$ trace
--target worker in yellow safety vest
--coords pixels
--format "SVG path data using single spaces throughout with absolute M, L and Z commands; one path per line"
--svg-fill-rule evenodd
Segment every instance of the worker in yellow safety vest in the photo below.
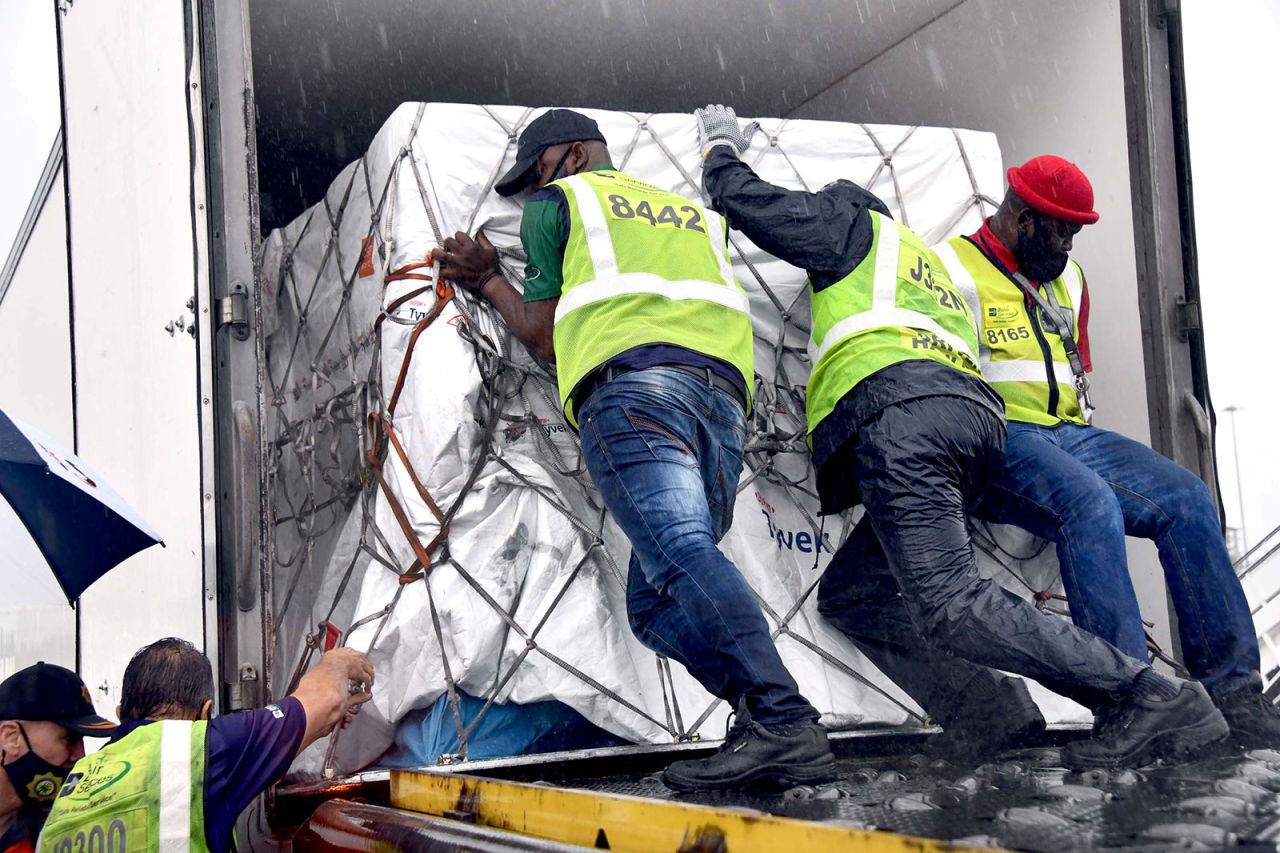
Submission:
M 631 629 L 646 646 L 683 664 L 708 691 L 739 708 L 738 719 L 723 748 L 709 758 L 673 763 L 663 775 L 667 785 L 680 790 L 728 788 L 749 785 L 791 786 L 834 779 L 834 759 L 816 710 L 802 695 L 779 655 L 755 595 L 741 573 L 716 546 L 731 524 L 754 380 L 752 328 L 747 297 L 733 277 L 723 218 L 691 200 L 616 170 L 597 122 L 575 111 L 555 109 L 538 116 L 520 134 L 515 163 L 495 188 L 504 196 L 531 189 L 520 226 L 526 264 L 522 293 L 509 282 L 487 237 L 457 233 L 437 251 L 441 276 L 495 306 L 514 335 L 554 364 L 565 418 L 580 431 L 585 464 L 607 507 L 632 544 L 626 598 Z
M 301 751 L 340 724 L 345 725 L 369 698 L 374 672 L 366 656 L 352 649 L 341 648 L 325 653 L 287 698 L 261 709 L 212 718 L 213 682 L 210 661 L 187 641 L 167 637 L 140 650 L 126 667 L 118 712 L 123 723 L 107 746 L 76 763 L 59 791 L 38 842 L 41 853 L 77 853 L 85 850 L 148 853 L 175 850 L 224 852 L 232 847 L 232 835 L 239 813 L 264 790 L 278 780 Z
M 1227 550 L 1215 504 L 1206 485 L 1194 474 L 1139 442 L 1089 423 L 1092 409 L 1088 393 L 1090 299 L 1084 271 L 1069 255 L 1080 229 L 1097 221 L 1092 184 L 1074 163 L 1045 154 L 1008 170 L 1009 189 L 999 209 L 972 235 L 954 238 L 936 249 L 952 280 L 974 308 L 983 374 L 1005 402 L 1009 433 L 1004 460 L 978 513 L 988 519 L 1020 526 L 1054 543 L 1073 621 L 1136 658 L 1148 660 L 1148 643 L 1126 560 L 1125 535 L 1154 540 L 1167 580 L 1184 659 L 1191 676 L 1204 685 L 1230 725 L 1232 739 L 1238 746 L 1280 746 L 1280 711 L 1262 697 L 1258 645 L 1248 605 Z M 1103 723 L 1118 719 L 1109 704 L 1094 708 Z
M 1126 709 L 1131 724 L 1124 739 L 1068 746 L 1063 759 L 1078 766 L 1146 758 L 1213 741 L 1226 733 L 1226 725 L 1200 685 L 1169 678 L 1075 625 L 1049 618 L 979 575 L 967 525 L 967 509 L 975 503 L 1001 461 L 1006 433 L 1000 399 L 981 378 L 972 310 L 918 235 L 894 220 L 880 198 L 845 180 L 812 193 L 769 184 L 742 161 L 756 125 L 741 128 L 732 110 L 716 105 L 696 111 L 704 143 L 703 183 L 716 208 L 758 246 L 809 273 L 811 322 L 808 422 L 822 512 L 844 511 L 860 497 L 866 511 L 863 521 L 833 557 L 819 588 L 819 609 L 929 711 L 946 715 L 952 696 L 933 692 L 929 682 L 993 684 L 992 668 L 1029 676 L 1078 701 L 1111 701 Z M 1043 720 L 1023 692 L 1019 708 L 989 708 L 989 725 L 1015 738 L 1043 728 Z M 922 666 L 916 650 L 930 652 Z

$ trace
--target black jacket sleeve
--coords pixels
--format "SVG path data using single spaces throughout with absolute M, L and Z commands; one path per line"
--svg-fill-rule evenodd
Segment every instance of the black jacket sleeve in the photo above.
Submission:
M 705 161 L 703 183 L 715 209 L 725 215 L 731 227 L 742 232 L 762 249 L 787 262 L 806 270 L 816 290 L 820 290 L 849 274 L 870 252 L 874 234 L 869 209 L 889 217 L 889 210 L 877 196 L 847 181 L 841 181 L 815 192 L 788 190 L 769 183 L 760 178 L 725 145 L 714 147 Z

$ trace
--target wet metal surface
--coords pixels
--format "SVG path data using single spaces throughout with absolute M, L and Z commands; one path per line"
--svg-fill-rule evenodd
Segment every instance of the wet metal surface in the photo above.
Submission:
M 729 806 L 786 816 L 1029 851 L 1086 850 L 1250 849 L 1275 851 L 1280 826 L 1280 753 L 1219 753 L 1187 763 L 1108 771 L 1070 772 L 1061 766 L 1057 748 L 1005 753 L 983 766 L 957 766 L 916 755 L 862 756 L 840 760 L 840 780 L 827 786 L 803 786 L 781 793 L 712 793 L 679 795 L 664 787 L 657 772 L 557 781 L 560 785 L 725 807 Z

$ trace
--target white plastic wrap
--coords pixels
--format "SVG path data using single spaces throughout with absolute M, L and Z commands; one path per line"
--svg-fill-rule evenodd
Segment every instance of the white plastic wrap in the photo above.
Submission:
M 322 203 L 268 240 L 264 261 L 275 458 L 277 653 L 291 671 L 323 620 L 351 630 L 347 642 L 369 652 L 378 674 L 374 700 L 333 750 L 331 766 L 339 773 L 365 767 L 389 745 L 396 720 L 442 696 L 449 680 L 472 695 L 511 703 L 557 698 L 607 730 L 636 741 L 669 741 L 697 730 L 718 737 L 725 713 L 678 665 L 665 666 L 632 637 L 623 595 L 629 547 L 605 513 L 582 468 L 576 438 L 559 413 L 553 376 L 510 337 L 490 309 L 461 294 L 414 339 L 415 327 L 437 304 L 432 284 L 415 278 L 384 283 L 384 275 L 420 263 L 443 236 L 484 227 L 514 282 L 524 268 L 519 238 L 520 200 L 500 198 L 489 188 L 514 159 L 514 136 L 540 109 L 405 103 L 390 116 L 362 161 L 343 171 Z M 804 274 L 732 233 L 735 273 L 750 296 L 757 339 L 757 405 L 732 529 L 721 545 L 760 595 L 771 625 L 786 624 L 777 645 L 804 692 L 833 725 L 905 722 L 914 706 L 817 613 L 812 591 L 832 550 L 844 540 L 854 516 L 819 519 L 803 432 L 804 350 L 808 317 Z M 744 157 L 764 178 L 790 187 L 815 189 L 837 178 L 851 179 L 881 196 L 895 215 L 931 243 L 976 229 L 1002 190 L 1001 159 L 994 135 L 974 131 L 763 119 L 753 147 Z M 415 554 L 362 462 L 365 412 L 384 412 L 406 356 L 412 356 L 392 423 L 420 480 L 441 510 L 457 509 L 428 579 L 402 583 Z M 649 115 L 583 110 L 600 123 L 618 168 L 667 189 L 698 198 L 701 160 L 691 115 Z M 992 548 L 998 559 L 982 555 L 983 570 L 1023 595 L 1057 581 L 1051 548 L 1025 566 Z M 435 539 L 440 526 L 394 453 L 387 453 L 383 472 L 423 544 Z M 294 770 L 306 776 L 320 771 L 327 741 L 302 756 Z M 423 287 L 425 291 L 393 308 L 375 331 L 377 313 Z M 1049 714 L 1070 715 L 1070 703 L 1059 700 Z M 1008 551 L 1029 554 L 1036 546 L 1027 539 Z

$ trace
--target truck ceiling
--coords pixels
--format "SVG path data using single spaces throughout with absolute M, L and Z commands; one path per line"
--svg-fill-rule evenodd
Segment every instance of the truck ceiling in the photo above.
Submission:
M 636 111 L 686 111 L 709 102 L 731 103 L 741 114 L 787 116 L 816 95 L 962 4 L 966 0 L 808 0 L 803 5 L 779 0 L 735 0 L 719 3 L 672 0 L 542 0 L 530 3 L 483 0 L 463 4 L 401 0 L 327 0 L 249 0 L 263 232 L 287 222 L 317 200 L 340 169 L 363 152 L 384 120 L 402 101 L 421 101 L 583 106 Z

